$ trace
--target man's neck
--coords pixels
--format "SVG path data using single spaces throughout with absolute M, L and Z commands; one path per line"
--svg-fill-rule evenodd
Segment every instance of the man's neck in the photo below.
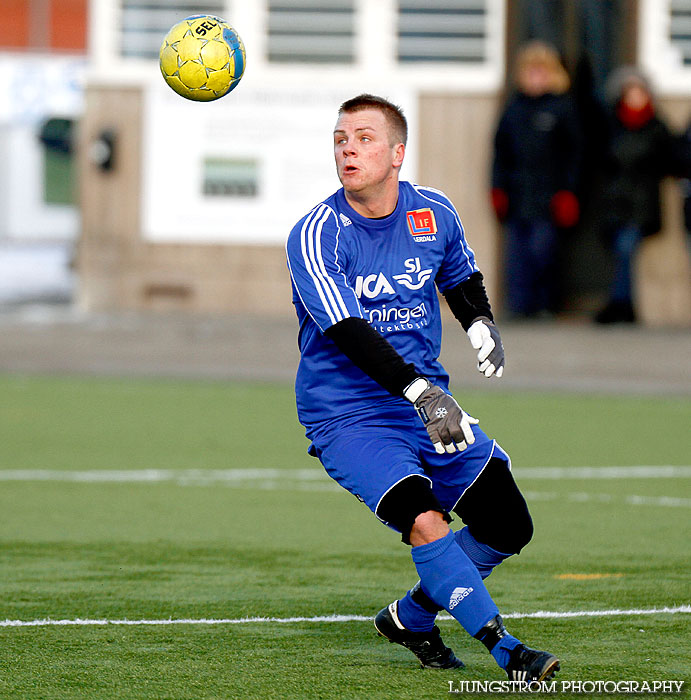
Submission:
M 398 200 L 398 182 L 396 179 L 394 187 L 390 187 L 384 192 L 371 193 L 367 194 L 358 192 L 350 192 L 344 190 L 346 199 L 349 205 L 359 214 L 364 217 L 374 219 L 383 218 L 391 214 L 395 210 Z

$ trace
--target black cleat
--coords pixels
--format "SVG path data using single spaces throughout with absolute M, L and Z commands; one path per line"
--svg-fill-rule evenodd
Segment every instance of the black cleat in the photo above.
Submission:
M 560 670 L 560 663 L 557 657 L 547 652 L 535 650 L 520 644 L 510 651 L 510 659 L 506 670 L 509 680 L 527 682 L 549 680 Z
M 438 628 L 436 624 L 430 632 L 413 632 L 403 627 L 398 620 L 398 601 L 395 601 L 376 614 L 374 625 L 379 635 L 387 638 L 389 642 L 399 644 L 410 650 L 419 660 L 423 668 L 446 669 L 459 669 L 465 667 L 464 663 L 456 657 L 453 651 L 444 645 Z

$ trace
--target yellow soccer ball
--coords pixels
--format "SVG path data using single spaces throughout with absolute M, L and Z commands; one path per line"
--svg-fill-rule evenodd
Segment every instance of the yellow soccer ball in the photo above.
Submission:
M 239 35 L 228 23 L 218 17 L 210 15 L 192 15 L 174 25 L 167 34 L 161 46 L 159 57 L 160 68 L 165 81 L 176 93 L 188 99 L 196 101 L 212 101 L 226 95 L 236 87 L 242 77 L 245 67 L 245 48 Z

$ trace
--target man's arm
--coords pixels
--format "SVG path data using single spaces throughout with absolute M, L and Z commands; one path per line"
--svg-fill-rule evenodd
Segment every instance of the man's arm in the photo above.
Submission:
M 393 395 L 403 397 L 405 388 L 420 376 L 412 363 L 406 363 L 404 359 L 389 342 L 366 321 L 361 318 L 350 317 L 330 326 L 324 333 L 357 367 Z
M 464 281 L 443 293 L 452 312 L 467 333 L 472 345 L 478 352 L 478 370 L 488 377 L 494 375 L 502 377 L 505 361 L 503 346 L 499 332 L 495 325 L 490 303 L 483 282 L 483 274 L 478 271 L 473 273 Z
M 407 363 L 391 344 L 364 319 L 350 317 L 327 328 L 325 334 L 355 365 L 393 395 L 405 398 L 414 405 L 438 453 L 453 452 L 457 449 L 463 450 L 475 440 L 472 430 L 472 424 L 477 424 L 477 420 L 466 414 L 452 397 L 418 373 L 412 363 Z
M 482 273 L 478 271 L 472 273 L 467 279 L 454 287 L 445 291 L 444 296 L 452 312 L 467 333 L 474 320 L 480 317 L 485 317 L 493 322 L 493 316 L 489 300 L 484 286 Z

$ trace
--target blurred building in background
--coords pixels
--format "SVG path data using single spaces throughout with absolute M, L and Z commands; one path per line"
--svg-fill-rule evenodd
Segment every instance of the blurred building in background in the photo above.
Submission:
M 573 75 L 586 61 L 595 88 L 615 64 L 636 62 L 649 72 L 671 122 L 681 128 L 691 116 L 691 0 L 294 0 L 2 0 L 0 15 L 6 30 L 0 48 L 0 64 L 13 67 L 0 90 L 0 152 L 12 154 L 0 177 L 0 240 L 46 236 L 75 242 L 78 304 L 89 310 L 158 309 L 292 313 L 283 244 L 292 223 L 339 186 L 331 154 L 331 134 L 339 102 L 360 92 L 377 92 L 403 105 L 411 124 L 411 143 L 402 177 L 443 189 L 457 205 L 494 299 L 499 297 L 499 238 L 488 201 L 491 140 L 516 49 L 528 38 L 544 38 L 556 43 Z M 217 14 L 233 24 L 247 45 L 247 70 L 237 90 L 215 103 L 188 103 L 166 87 L 158 70 L 158 49 L 168 28 L 183 17 L 201 12 Z M 685 251 L 676 190 L 670 185 L 664 233 L 645 247 L 639 266 L 643 319 L 651 323 L 691 323 L 689 261 Z M 594 251 L 583 253 L 582 242 L 569 284 L 570 304 L 575 311 L 592 308 L 605 288 L 594 236 L 583 238 Z
M 3 0 L 0 5 L 0 73 L 3 77 L 0 83 L 0 195 L 0 302 L 28 296 L 66 300 L 72 295 L 71 254 L 80 229 L 79 209 L 77 205 L 78 177 L 75 143 L 76 126 L 84 111 L 84 83 L 87 61 L 87 0 Z

